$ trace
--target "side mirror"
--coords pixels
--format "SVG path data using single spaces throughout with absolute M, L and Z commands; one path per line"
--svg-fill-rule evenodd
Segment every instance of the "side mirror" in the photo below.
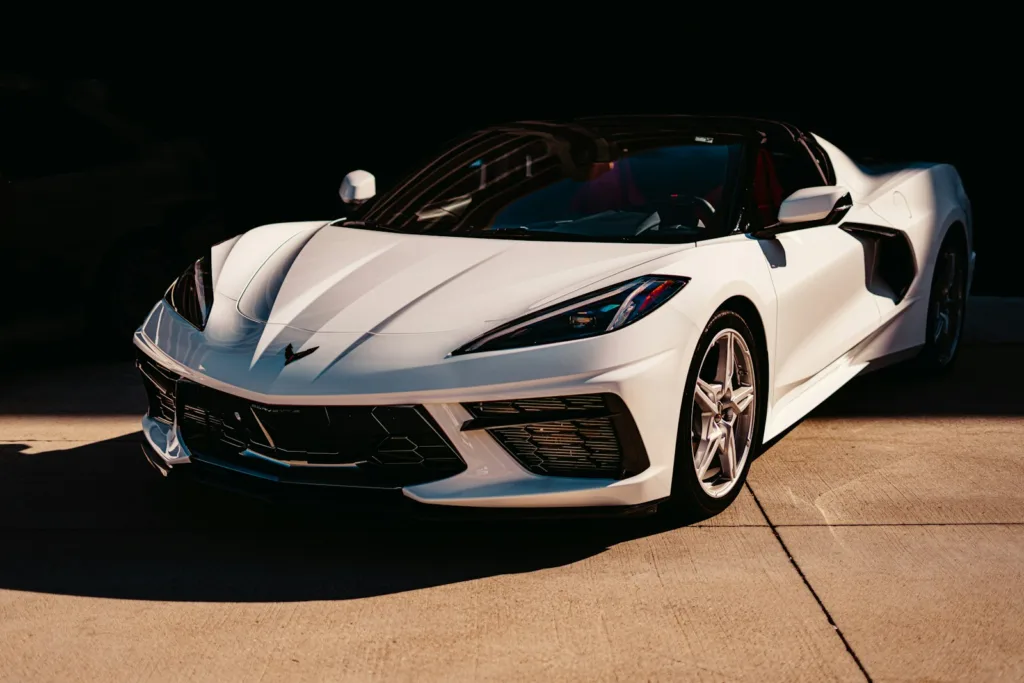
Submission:
M 360 204 L 375 196 L 376 192 L 375 183 L 375 177 L 369 172 L 362 170 L 356 170 L 347 174 L 343 180 L 339 192 L 342 201 L 348 204 Z
M 783 201 L 778 212 L 779 223 L 756 233 L 757 237 L 771 237 L 777 234 L 794 230 L 836 223 L 852 206 L 852 200 L 848 190 L 841 186 L 816 186 L 800 189 L 794 192 Z
M 842 186 L 821 186 L 800 189 L 793 193 L 782 202 L 778 216 L 781 224 L 790 224 L 814 222 L 826 219 L 837 207 L 844 198 L 848 200 L 849 192 Z

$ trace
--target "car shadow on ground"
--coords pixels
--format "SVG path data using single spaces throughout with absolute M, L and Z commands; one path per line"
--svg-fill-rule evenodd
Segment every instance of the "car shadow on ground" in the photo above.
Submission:
M 366 508 L 294 508 L 229 494 L 215 489 L 179 489 L 143 461 L 138 433 L 83 446 L 34 454 L 23 444 L 0 444 L 0 538 L 6 559 L 0 565 L 0 589 L 127 599 L 224 602 L 334 600 L 383 595 L 490 576 L 531 571 L 573 563 L 599 553 L 625 540 L 662 532 L 685 522 L 653 517 L 631 519 L 482 521 L 473 518 L 433 521 Z
M 991 417 L 1024 415 L 1024 393 L 1019 388 L 1024 380 L 1024 365 L 1020 361 L 1022 345 L 985 345 L 964 347 L 951 368 L 939 375 L 923 376 L 914 372 L 912 364 L 900 364 L 855 378 L 810 414 L 807 418 L 909 417 L 922 416 L 982 416 Z
M 1023 346 L 1016 344 L 970 346 L 962 350 L 953 366 L 939 374 L 919 372 L 911 361 L 884 367 L 856 377 L 806 416 L 766 443 L 758 457 L 770 457 L 771 449 L 807 420 L 826 419 L 949 418 L 985 417 L 990 418 L 1024 416 L 1024 393 L 1017 388 L 1024 382 L 1024 364 L 1018 362 Z
M 150 468 L 140 452 L 140 434 L 61 449 L 59 442 L 43 444 L 0 443 L 0 540 L 5 552 L 0 567 L 0 589 L 113 598 L 218 602 L 336 600 L 382 595 L 510 573 L 527 572 L 574 563 L 600 553 L 618 543 L 660 533 L 694 521 L 665 518 L 527 521 L 509 522 L 462 520 L 427 522 L 364 508 L 299 510 L 214 491 L 186 496 Z M 1024 414 L 1024 394 L 1018 391 L 1024 372 L 1016 360 L 1020 347 L 989 347 L 964 354 L 953 371 L 940 379 L 921 379 L 895 368 L 856 379 L 815 411 L 809 419 L 934 416 L 1000 416 Z

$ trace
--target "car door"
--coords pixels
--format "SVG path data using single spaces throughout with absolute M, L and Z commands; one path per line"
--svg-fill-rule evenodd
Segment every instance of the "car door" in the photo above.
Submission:
M 799 228 L 759 241 L 768 263 L 777 298 L 777 331 L 775 361 L 773 371 L 776 405 L 795 396 L 794 392 L 878 328 L 880 316 L 874 297 L 867 289 L 865 242 L 834 224 Z M 764 227 L 778 223 L 778 209 L 784 199 L 798 189 L 828 184 L 805 147 L 790 141 L 769 138 L 759 151 L 753 185 L 754 219 Z M 844 219 L 854 219 L 855 206 Z

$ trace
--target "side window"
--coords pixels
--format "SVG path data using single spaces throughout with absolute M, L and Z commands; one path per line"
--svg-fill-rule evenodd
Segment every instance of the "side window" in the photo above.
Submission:
M 783 142 L 770 140 L 761 146 L 755 164 L 753 188 L 753 199 L 760 224 L 765 227 L 775 224 L 778 220 L 778 211 L 783 201 L 796 190 L 826 184 L 817 165 L 804 147 L 790 140 Z
M 779 182 L 781 185 L 784 199 L 797 190 L 805 188 L 823 185 L 825 181 L 813 159 L 801 144 L 787 140 L 784 144 L 774 143 L 770 140 L 768 147 L 773 159 Z
M 827 154 L 815 141 L 809 139 L 805 141 L 810 152 L 825 178 L 826 184 L 831 185 L 835 184 L 834 172 Z

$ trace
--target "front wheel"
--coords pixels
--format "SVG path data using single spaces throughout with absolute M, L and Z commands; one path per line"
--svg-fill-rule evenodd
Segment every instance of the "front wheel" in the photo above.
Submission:
M 723 310 L 714 316 L 701 336 L 691 365 L 681 410 L 672 486 L 672 507 L 703 518 L 722 512 L 739 494 L 751 462 L 761 446 L 764 412 L 761 399 L 760 373 L 760 355 L 749 326 L 739 313 Z

